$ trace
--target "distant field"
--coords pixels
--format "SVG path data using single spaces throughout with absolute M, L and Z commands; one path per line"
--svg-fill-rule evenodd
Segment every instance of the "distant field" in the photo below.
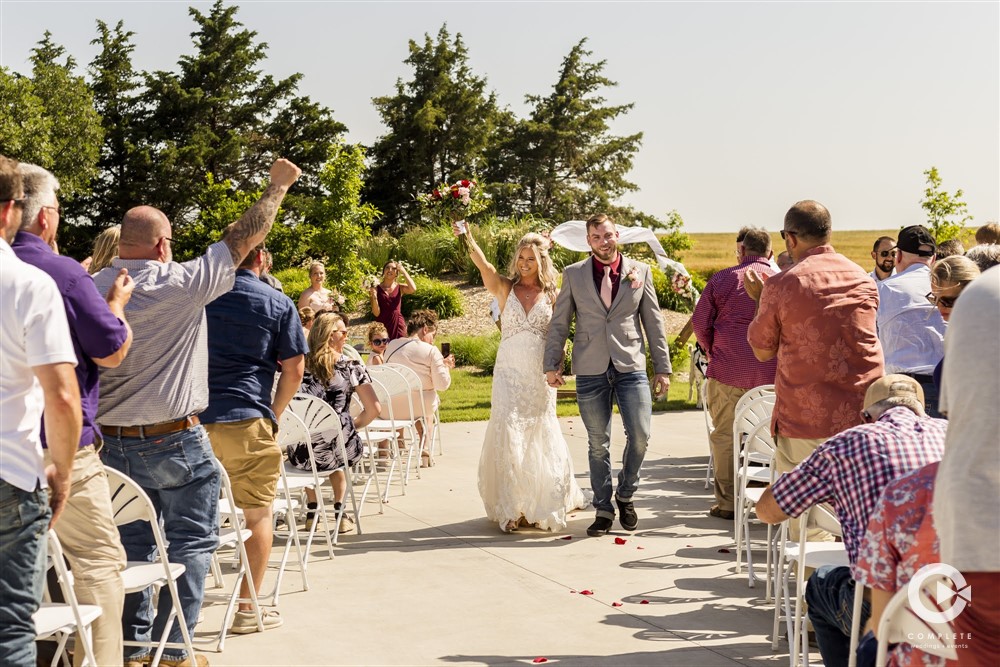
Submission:
M 735 243 L 736 231 L 729 233 L 689 233 L 693 243 L 692 249 L 683 253 L 681 260 L 688 269 L 700 272 L 708 272 L 731 266 L 735 263 Z M 836 250 L 856 262 L 867 271 L 872 270 L 871 248 L 876 238 L 883 235 L 895 237 L 898 230 L 877 230 L 873 231 L 834 231 L 832 243 Z M 772 236 L 772 245 L 776 254 L 784 249 L 784 243 L 776 231 Z

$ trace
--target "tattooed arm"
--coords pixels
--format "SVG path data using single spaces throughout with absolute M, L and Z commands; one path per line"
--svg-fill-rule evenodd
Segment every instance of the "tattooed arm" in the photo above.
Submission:
M 264 241 L 272 226 L 279 207 L 290 186 L 299 178 L 302 170 L 288 160 L 282 158 L 275 161 L 270 170 L 270 183 L 258 201 L 246 211 L 238 221 L 228 226 L 223 235 L 223 240 L 230 250 L 234 266 L 238 266 L 253 247 Z

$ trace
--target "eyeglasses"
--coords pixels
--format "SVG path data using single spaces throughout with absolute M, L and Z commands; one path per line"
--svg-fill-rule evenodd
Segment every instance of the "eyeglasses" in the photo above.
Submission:
M 374 345 L 385 345 L 389 342 L 389 338 L 375 338 L 377 339 L 372 339 L 371 343 Z
M 862 420 L 866 423 L 872 423 L 874 420 L 873 416 L 866 410 L 862 410 L 861 413 Z
M 886 258 L 890 256 L 895 256 L 897 253 L 897 249 L 893 248 L 885 251 L 879 251 L 878 254 L 881 258 Z
M 165 236 L 161 237 L 161 240 L 165 240 L 172 243 L 172 240 L 174 240 L 170 237 Z
M 61 213 L 61 206 L 57 204 L 58 205 L 52 206 L 43 206 L 39 208 L 52 210 L 58 215 L 62 214 Z
M 0 201 L 11 202 L 12 202 L 19 205 L 23 207 L 24 201 L 25 201 L 25 197 L 20 197 L 22 198 L 8 198 Z
M 934 292 L 928 292 L 925 296 L 930 304 L 944 308 L 953 308 L 958 296 L 937 296 L 932 293 Z
M 797 236 L 797 232 L 790 230 L 781 230 L 780 232 L 780 236 L 782 240 L 786 240 L 786 235 Z

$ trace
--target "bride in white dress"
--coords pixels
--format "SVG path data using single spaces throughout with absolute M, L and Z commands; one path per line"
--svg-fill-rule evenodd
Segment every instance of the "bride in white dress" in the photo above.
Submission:
M 519 242 L 507 277 L 498 273 L 469 234 L 470 257 L 482 274 L 485 286 L 498 299 L 501 312 L 502 334 L 493 376 L 491 417 L 488 424 L 479 465 L 478 484 L 487 516 L 507 534 L 526 524 L 546 530 L 565 528 L 567 511 L 588 506 L 590 500 L 576 482 L 568 449 L 556 416 L 556 392 L 546 384 L 542 361 L 547 333 L 557 292 L 555 271 L 548 255 L 548 240 L 538 234 L 527 234 Z

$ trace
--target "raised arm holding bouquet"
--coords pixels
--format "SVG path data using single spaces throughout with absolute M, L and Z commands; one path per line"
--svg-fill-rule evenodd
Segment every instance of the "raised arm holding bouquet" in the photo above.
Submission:
M 453 225 L 465 250 L 469 249 L 467 236 L 468 230 L 466 218 L 483 211 L 489 206 L 488 199 L 484 196 L 475 180 L 463 179 L 451 185 L 441 184 L 430 193 L 416 196 L 423 211 L 431 220 Z

